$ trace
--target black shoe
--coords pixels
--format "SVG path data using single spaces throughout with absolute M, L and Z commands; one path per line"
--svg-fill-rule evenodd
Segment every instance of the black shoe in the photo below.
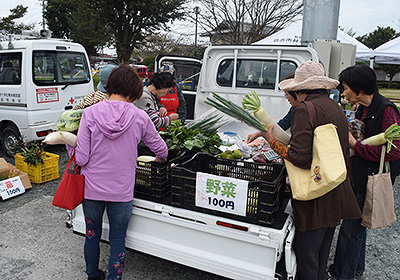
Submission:
M 100 271 L 100 275 L 96 277 L 88 277 L 88 280 L 104 280 L 106 279 L 105 272 L 101 270 Z

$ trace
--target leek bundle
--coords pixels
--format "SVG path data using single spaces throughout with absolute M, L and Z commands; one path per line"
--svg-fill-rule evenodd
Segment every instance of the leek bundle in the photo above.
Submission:
M 255 118 L 256 118 L 267 127 L 274 125 L 273 133 L 276 139 L 287 145 L 290 139 L 290 135 L 281 128 L 265 111 L 261 106 L 261 102 L 258 96 L 255 91 L 252 91 L 252 94 L 246 94 L 242 101 L 242 105 L 244 109 L 254 114 Z
M 227 100 L 215 93 L 211 93 L 216 100 L 214 100 L 208 97 L 206 101 L 203 101 L 207 104 L 228 115 L 243 122 L 252 127 L 258 130 L 263 132 L 267 132 L 268 128 L 258 120 L 249 113 L 239 106 L 230 101 Z

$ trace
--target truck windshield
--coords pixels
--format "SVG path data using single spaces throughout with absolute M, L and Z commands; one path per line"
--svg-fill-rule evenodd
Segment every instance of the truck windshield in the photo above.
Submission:
M 236 87 L 242 87 L 261 88 L 274 89 L 276 83 L 282 80 L 286 76 L 294 72 L 297 66 L 294 62 L 288 61 L 281 61 L 280 65 L 278 81 L 277 80 L 277 60 L 263 60 L 241 59 L 237 59 L 237 64 L 236 77 L 233 77 L 234 69 L 234 59 L 226 59 L 221 62 L 218 68 L 217 81 L 218 85 L 228 87 L 232 87 L 233 83 L 233 79 L 236 79 Z
M 8 53 L 0 54 L 0 84 L 4 85 L 9 84 L 13 85 L 12 84 L 16 85 L 21 84 L 21 67 L 22 53 L 18 52 L 14 53 Z
M 47 51 L 33 51 L 33 80 L 36 85 L 61 85 L 82 83 L 86 83 L 90 82 L 90 74 L 84 53 L 75 52 Z

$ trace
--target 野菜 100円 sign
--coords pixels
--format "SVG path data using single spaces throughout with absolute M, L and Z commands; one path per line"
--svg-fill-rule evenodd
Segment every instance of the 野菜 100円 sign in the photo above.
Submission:
M 196 207 L 200 207 L 236 215 L 246 216 L 248 181 L 227 177 L 218 176 L 206 173 L 197 172 L 196 179 L 196 202 L 195 200 Z

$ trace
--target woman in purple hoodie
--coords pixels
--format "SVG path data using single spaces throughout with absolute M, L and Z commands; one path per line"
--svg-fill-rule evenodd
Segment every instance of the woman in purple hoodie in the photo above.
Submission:
M 125 240 L 128 224 L 131 216 L 133 195 L 135 183 L 135 171 L 137 156 L 137 145 L 141 140 L 156 154 L 157 160 L 162 161 L 166 159 L 168 151 L 166 144 L 159 135 L 146 112 L 137 108 L 132 102 L 140 98 L 142 94 L 142 83 L 134 69 L 125 65 L 113 68 L 105 87 L 110 97 L 109 99 L 84 109 L 77 137 L 77 145 L 75 149 L 67 145 L 69 156 L 76 152 L 76 162 L 81 168 L 81 172 L 85 177 L 85 187 L 83 205 L 86 227 L 86 236 L 84 248 L 84 254 L 88 279 L 105 279 L 105 273 L 99 269 L 99 243 L 101 238 L 103 214 L 106 210 L 109 221 L 110 227 L 109 237 L 110 253 L 108 268 L 108 279 L 118 279 L 122 277 L 126 255 Z

